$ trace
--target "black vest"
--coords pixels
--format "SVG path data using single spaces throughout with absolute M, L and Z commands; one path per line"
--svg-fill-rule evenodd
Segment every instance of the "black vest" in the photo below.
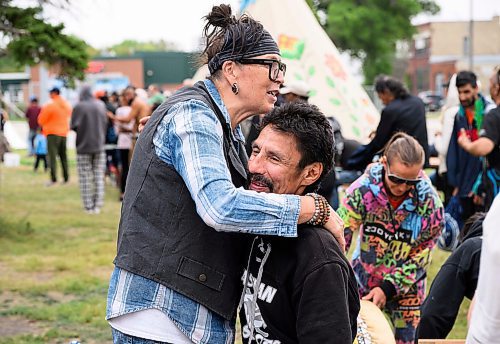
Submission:
M 245 186 L 247 159 L 243 146 L 236 148 L 230 134 L 231 130 L 202 82 L 198 82 L 194 87 L 181 90 L 161 105 L 153 114 L 137 141 L 131 162 L 122 209 L 118 235 L 117 254 L 114 263 L 118 267 L 160 283 L 203 305 L 212 311 L 229 320 L 234 318 L 241 291 L 241 279 L 247 247 L 247 236 L 240 234 L 218 232 L 204 223 L 197 213 L 195 204 L 183 180 L 176 170 L 159 159 L 154 151 L 153 136 L 158 125 L 171 107 L 178 102 L 194 99 L 204 102 L 216 113 L 223 128 L 225 157 L 235 187 Z

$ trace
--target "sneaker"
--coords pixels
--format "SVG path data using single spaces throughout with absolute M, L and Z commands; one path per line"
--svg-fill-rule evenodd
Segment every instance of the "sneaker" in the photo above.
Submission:
M 58 183 L 51 181 L 50 181 L 44 184 L 46 185 L 44 186 L 49 187 L 54 186 Z
M 87 214 L 91 214 L 95 215 L 100 214 L 100 209 L 98 208 L 94 208 L 92 209 L 85 209 L 85 211 Z

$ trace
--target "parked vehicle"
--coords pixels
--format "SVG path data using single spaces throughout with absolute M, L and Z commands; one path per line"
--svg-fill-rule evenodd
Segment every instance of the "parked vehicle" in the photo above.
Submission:
M 430 91 L 425 91 L 418 94 L 419 98 L 421 98 L 425 105 L 427 111 L 439 111 L 442 106 L 444 102 L 444 98 L 440 95 L 434 92 Z

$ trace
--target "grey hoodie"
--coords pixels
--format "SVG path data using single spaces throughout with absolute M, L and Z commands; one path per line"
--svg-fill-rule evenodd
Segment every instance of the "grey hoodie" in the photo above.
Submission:
M 107 125 L 106 109 L 103 102 L 94 98 L 90 86 L 83 86 L 80 92 L 80 100 L 73 109 L 71 120 L 70 128 L 76 132 L 76 146 L 77 154 L 90 154 L 104 151 L 104 147 Z

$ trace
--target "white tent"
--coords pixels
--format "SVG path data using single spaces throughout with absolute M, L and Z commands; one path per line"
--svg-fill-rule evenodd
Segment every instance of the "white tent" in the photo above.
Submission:
M 317 105 L 327 116 L 334 116 L 341 123 L 344 136 L 366 142 L 369 133 L 377 126 L 379 114 L 372 102 L 358 82 L 350 75 L 340 59 L 340 55 L 336 47 L 321 27 L 305 0 L 243 0 L 241 7 L 241 12 L 245 12 L 258 21 L 268 30 L 278 43 L 283 60 L 287 65 L 287 72 L 285 82 L 295 79 L 304 80 L 311 86 L 310 103 Z M 207 75 L 207 68 L 202 66 L 193 79 L 200 79 Z

